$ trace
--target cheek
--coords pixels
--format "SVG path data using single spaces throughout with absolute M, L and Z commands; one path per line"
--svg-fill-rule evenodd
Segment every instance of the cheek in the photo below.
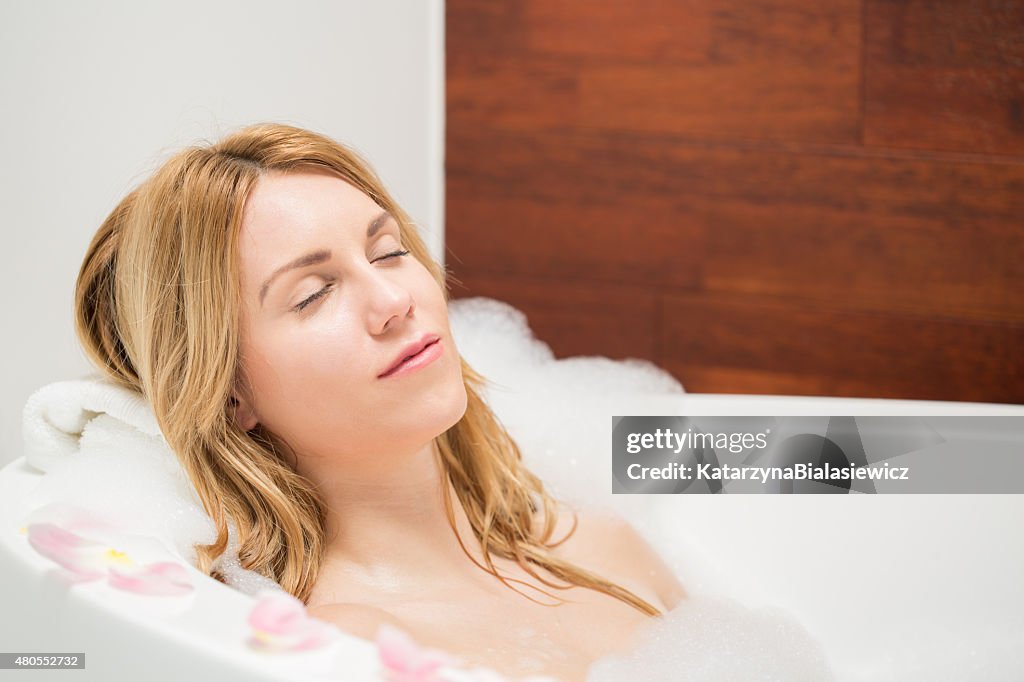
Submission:
M 252 350 L 251 377 L 253 387 L 257 394 L 256 402 L 267 421 L 295 420 L 297 415 L 311 415 L 326 405 L 337 404 L 339 399 L 352 393 L 351 389 L 360 383 L 360 372 L 367 372 L 366 359 L 353 350 L 353 339 L 341 329 L 318 329 L 313 325 L 308 325 L 301 332 L 264 339 L 260 346 Z
M 360 352 L 352 336 L 343 330 L 310 328 L 290 339 L 285 339 L 277 351 L 281 367 L 287 370 L 287 376 L 283 377 L 293 390 L 322 390 L 326 387 L 342 387 L 349 383 L 358 381 L 361 373 L 366 371 L 367 360 Z

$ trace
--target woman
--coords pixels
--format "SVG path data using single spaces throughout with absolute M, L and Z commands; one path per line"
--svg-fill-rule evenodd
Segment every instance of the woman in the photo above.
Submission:
M 673 607 L 686 593 L 670 571 L 629 526 L 619 520 L 562 512 L 537 478 L 524 468 L 518 448 L 479 396 L 483 380 L 460 358 L 448 326 L 446 276 L 427 251 L 415 227 L 362 159 L 334 141 L 299 128 L 271 124 L 248 127 L 212 145 L 180 152 L 122 201 L 99 229 L 85 256 L 76 291 L 76 329 L 87 352 L 114 380 L 144 394 L 218 530 L 216 543 L 196 546 L 199 568 L 219 578 L 213 564 L 227 547 L 229 519 L 239 528 L 242 566 L 271 578 L 306 604 L 310 614 L 370 639 L 382 623 L 394 624 L 421 642 L 513 675 L 538 673 L 579 680 L 592 660 L 627 648 L 638 624 Z

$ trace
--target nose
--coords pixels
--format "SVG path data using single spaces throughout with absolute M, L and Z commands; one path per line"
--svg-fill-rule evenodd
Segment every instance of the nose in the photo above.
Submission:
M 412 316 L 416 306 L 414 296 L 410 288 L 394 280 L 387 272 L 372 271 L 366 283 L 368 293 L 367 318 L 369 329 L 376 335 L 383 334 L 401 325 L 404 320 Z

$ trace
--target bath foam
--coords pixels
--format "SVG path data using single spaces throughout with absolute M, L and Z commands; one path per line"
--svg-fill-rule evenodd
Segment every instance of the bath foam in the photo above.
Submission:
M 637 645 L 628 653 L 601 659 L 590 667 L 585 682 L 620 682 L 627 680 L 650 682 L 748 682 L 752 680 L 774 680 L 789 682 L 828 682 L 836 679 L 820 646 L 802 625 L 781 609 L 764 607 L 753 609 L 725 597 L 691 596 L 663 617 L 642 625 L 636 635 Z
M 549 346 L 535 337 L 525 314 L 508 304 L 489 298 L 476 297 L 454 300 L 449 303 L 449 320 L 456 343 L 462 355 L 473 368 L 482 373 L 495 386 L 531 387 L 561 385 L 567 380 L 574 390 L 671 393 L 683 393 L 683 386 L 668 373 L 648 361 L 637 359 L 614 360 L 599 356 L 556 359 Z

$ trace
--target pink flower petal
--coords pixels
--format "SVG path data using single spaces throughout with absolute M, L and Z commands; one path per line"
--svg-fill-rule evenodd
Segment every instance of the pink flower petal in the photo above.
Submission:
M 333 628 L 327 624 L 309 617 L 302 602 L 288 593 L 277 591 L 262 593 L 258 602 L 250 612 L 248 622 L 253 631 L 248 641 L 253 648 L 270 651 L 305 651 L 318 648 L 330 642 L 335 636 Z
M 393 682 L 430 682 L 437 679 L 436 674 L 441 666 L 455 663 L 455 659 L 443 651 L 422 647 L 404 632 L 387 624 L 382 624 L 378 630 L 377 639 L 378 653 L 381 661 Z
M 118 589 L 149 596 L 178 596 L 190 593 L 193 589 L 185 568 L 175 562 L 158 562 L 138 568 L 118 568 L 111 566 L 109 581 L 112 586 Z
M 377 640 L 378 652 L 383 664 L 390 669 L 403 669 L 407 667 L 407 662 L 417 656 L 418 646 L 410 637 L 400 630 L 383 623 L 378 629 Z
M 301 601 L 289 594 L 283 593 L 268 592 L 263 595 L 250 613 L 248 621 L 253 628 L 269 634 L 289 634 L 301 627 L 303 620 L 308 618 L 304 606 Z
M 31 546 L 40 554 L 56 562 L 82 579 L 92 579 L 104 576 L 107 572 L 104 557 L 108 549 L 99 544 L 88 541 L 56 525 L 48 523 L 33 523 L 27 527 L 27 539 Z

